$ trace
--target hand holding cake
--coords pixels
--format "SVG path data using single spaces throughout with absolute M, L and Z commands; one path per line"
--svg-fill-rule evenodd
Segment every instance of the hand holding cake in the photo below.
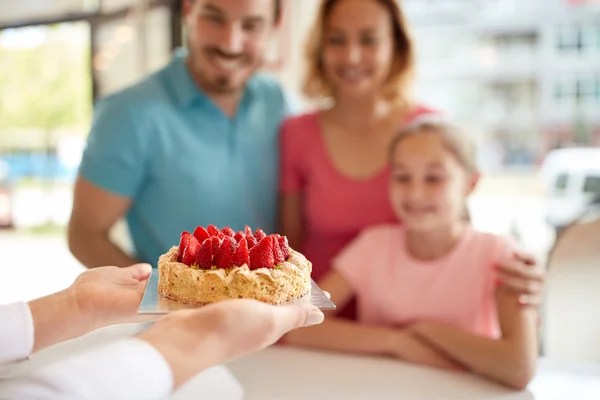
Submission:
M 176 389 L 192 377 L 211 366 L 222 364 L 262 349 L 276 342 L 286 333 L 297 328 L 318 324 L 324 321 L 324 315 L 318 308 L 308 305 L 285 305 L 277 306 L 258 301 L 246 299 L 223 301 L 193 310 L 181 310 L 163 317 L 147 330 L 139 334 L 138 338 L 147 342 L 157 350 L 168 363 L 173 375 L 173 388 Z

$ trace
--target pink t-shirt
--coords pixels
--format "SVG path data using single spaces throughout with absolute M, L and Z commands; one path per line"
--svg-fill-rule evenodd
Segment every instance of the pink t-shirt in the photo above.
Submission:
M 369 179 L 356 180 L 341 174 L 332 163 L 323 141 L 318 112 L 291 117 L 283 123 L 281 135 L 281 162 L 280 191 L 284 193 L 303 193 L 304 203 L 305 241 L 302 248 L 298 250 L 303 252 L 313 264 L 313 277 L 316 281 L 329 271 L 331 258 L 348 244 L 362 229 L 371 225 L 397 221 L 389 202 L 388 191 L 391 170 L 387 167 Z M 398 129 L 418 116 L 435 111 L 419 106 L 402 121 L 398 122 Z
M 333 267 L 341 273 L 354 290 L 358 300 L 358 320 L 366 324 L 385 326 L 398 326 L 417 321 L 439 322 L 452 325 L 474 334 L 495 338 L 500 334 L 495 300 L 496 278 L 493 267 L 501 260 L 510 256 L 513 247 L 508 239 L 468 228 L 452 251 L 441 258 L 433 261 L 424 261 L 413 258 L 405 249 L 405 229 L 396 223 L 367 228 L 332 261 Z

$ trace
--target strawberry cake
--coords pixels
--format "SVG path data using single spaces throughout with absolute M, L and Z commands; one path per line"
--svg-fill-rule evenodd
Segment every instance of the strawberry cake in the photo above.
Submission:
M 212 224 L 205 228 L 200 226 L 196 228 L 193 234 L 186 232 L 181 233 L 179 246 L 174 246 L 158 259 L 158 291 L 162 296 L 175 301 L 188 304 L 202 305 L 226 299 L 239 298 L 254 299 L 273 304 L 280 304 L 292 301 L 307 294 L 310 288 L 312 264 L 300 253 L 290 248 L 286 237 L 277 234 L 267 235 L 260 228 L 253 232 L 247 225 L 244 231 L 235 232 L 229 227 L 219 229 Z

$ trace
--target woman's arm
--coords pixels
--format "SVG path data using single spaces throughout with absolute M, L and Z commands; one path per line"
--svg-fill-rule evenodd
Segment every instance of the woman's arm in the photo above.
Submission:
M 279 225 L 278 232 L 282 235 L 287 236 L 290 247 L 297 250 L 301 250 L 302 249 L 304 229 L 303 210 L 303 203 L 302 192 L 297 192 L 293 193 L 284 193 L 280 195 L 279 204 Z
M 521 307 L 517 300 L 519 294 L 505 288 L 499 288 L 496 294 L 497 303 L 502 335 L 500 339 L 491 339 L 467 333 L 457 328 L 442 324 L 434 323 L 419 323 L 412 327 L 413 331 L 418 335 L 476 373 L 486 376 L 503 384 L 519 389 L 525 389 L 534 374 L 538 355 L 537 332 L 537 311 L 529 307 Z
M 321 325 L 311 327 L 291 332 L 285 337 L 285 342 L 289 344 L 338 351 L 364 354 L 393 356 L 409 362 L 445 368 L 457 368 L 457 364 L 441 353 L 406 330 L 395 328 L 370 326 L 328 316 Z M 354 294 L 352 288 L 340 273 L 334 270 L 320 281 L 320 287 L 329 292 L 337 307 L 342 308 L 350 301 Z

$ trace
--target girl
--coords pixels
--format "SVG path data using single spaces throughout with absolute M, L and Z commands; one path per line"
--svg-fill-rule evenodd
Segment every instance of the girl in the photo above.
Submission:
M 513 256 L 513 247 L 505 238 L 475 231 L 462 219 L 462 211 L 479 178 L 475 163 L 475 153 L 472 143 L 455 128 L 443 122 L 424 120 L 405 127 L 392 142 L 390 155 L 392 174 L 389 189 L 391 205 L 401 224 L 397 222 L 367 228 L 332 261 L 333 269 L 321 282 L 322 289 L 330 292 L 333 301 L 342 308 L 353 295 L 358 297 L 359 323 L 330 318 L 321 326 L 292 333 L 287 338 L 288 343 L 346 351 L 376 354 L 390 354 L 406 361 L 448 368 L 465 368 L 515 388 L 525 388 L 534 373 L 537 356 L 537 315 L 534 309 L 517 305 L 517 293 L 498 286 L 494 265 Z
M 331 259 L 363 229 L 371 225 L 392 222 L 397 219 L 388 200 L 388 183 L 391 171 L 386 156 L 391 140 L 399 127 L 422 115 L 434 113 L 430 109 L 414 102 L 409 94 L 413 79 L 414 50 L 407 26 L 396 0 L 324 0 L 307 46 L 308 75 L 305 84 L 305 95 L 314 100 L 329 98 L 333 106 L 290 119 L 283 124 L 281 140 L 281 192 L 280 232 L 288 237 L 292 247 L 302 251 L 313 262 L 313 277 L 317 282 L 329 271 Z M 544 275 L 516 259 L 502 266 L 511 272 L 503 282 L 522 292 L 529 288 L 539 289 L 530 282 L 540 280 Z M 341 309 L 340 315 L 351 319 L 355 317 L 353 304 L 351 300 L 346 307 Z

